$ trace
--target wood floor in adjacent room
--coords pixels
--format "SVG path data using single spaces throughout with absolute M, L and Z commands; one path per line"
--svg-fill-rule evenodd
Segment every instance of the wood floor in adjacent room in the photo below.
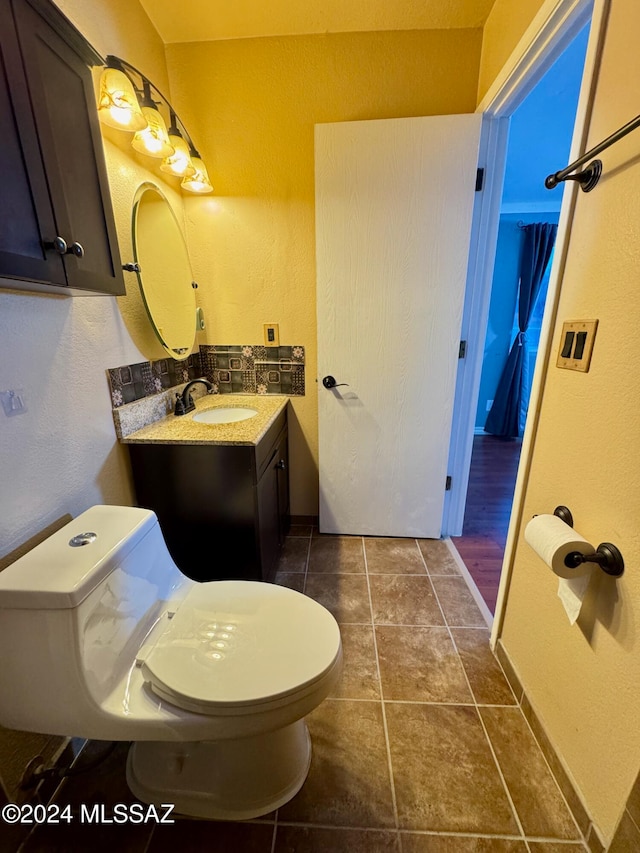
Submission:
M 452 540 L 488 607 L 494 614 L 510 514 L 521 447 L 521 440 L 505 440 L 485 434 L 474 436 L 472 459 L 463 530 L 463 535 Z

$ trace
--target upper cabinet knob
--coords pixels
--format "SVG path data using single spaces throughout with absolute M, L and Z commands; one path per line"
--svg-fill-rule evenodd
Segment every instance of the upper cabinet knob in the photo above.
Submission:
M 68 252 L 68 247 L 66 241 L 61 236 L 56 236 L 53 241 L 49 241 L 44 243 L 45 250 L 55 250 L 58 254 L 63 255 Z
M 60 236 L 56 236 L 53 241 L 49 241 L 44 243 L 45 250 L 53 250 L 61 255 L 72 254 L 77 257 L 80 258 L 84 257 L 84 249 L 80 243 L 75 242 L 70 245 Z

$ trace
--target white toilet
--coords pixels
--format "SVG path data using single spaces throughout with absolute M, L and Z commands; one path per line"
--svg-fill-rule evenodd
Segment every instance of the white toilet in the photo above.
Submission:
M 133 794 L 149 804 L 173 803 L 177 813 L 226 820 L 242 820 L 266 814 L 291 799 L 305 782 L 311 759 L 310 739 L 303 718 L 328 695 L 341 673 L 342 655 L 339 627 L 330 612 L 299 592 L 271 584 L 249 581 L 220 581 L 198 584 L 183 576 L 170 558 L 154 512 L 132 507 L 94 506 L 0 573 L 0 647 L 5 650 L 0 677 L 0 724 L 16 729 L 105 740 L 131 740 L 126 777 Z M 217 555 L 203 543 L 203 558 L 215 563 Z

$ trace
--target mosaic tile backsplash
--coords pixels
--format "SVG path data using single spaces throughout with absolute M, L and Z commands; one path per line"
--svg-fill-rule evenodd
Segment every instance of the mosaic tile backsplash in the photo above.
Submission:
M 212 383 L 219 393 L 283 394 L 293 396 L 303 396 L 305 392 L 305 376 L 304 371 L 305 351 L 303 346 L 288 346 L 268 347 L 261 345 L 201 345 L 200 352 L 203 374 Z
M 182 384 L 203 375 L 200 353 L 194 353 L 185 360 L 179 361 L 169 358 L 118 367 L 107 371 L 111 391 L 112 407 L 117 408 L 128 403 L 158 394 L 174 386 Z
M 293 396 L 303 396 L 305 392 L 304 361 L 305 353 L 303 346 L 289 346 L 269 347 L 254 345 L 201 345 L 200 350 L 184 361 L 176 361 L 170 358 L 112 368 L 107 371 L 113 408 L 161 393 L 167 389 L 203 376 L 213 384 L 215 393 L 235 393 L 278 394 Z

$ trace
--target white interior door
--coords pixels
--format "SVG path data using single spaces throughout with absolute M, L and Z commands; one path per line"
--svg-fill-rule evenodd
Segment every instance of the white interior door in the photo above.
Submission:
M 440 533 L 477 164 L 481 116 L 474 114 L 315 125 L 320 509 L 321 532 L 385 536 L 440 537 Z M 321 381 L 327 375 L 346 386 L 327 389 Z

